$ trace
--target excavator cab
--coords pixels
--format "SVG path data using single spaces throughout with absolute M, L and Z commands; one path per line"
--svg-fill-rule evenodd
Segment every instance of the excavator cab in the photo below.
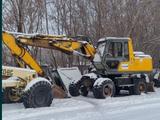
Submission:
M 143 53 L 140 54 L 140 52 L 134 52 L 133 49 L 132 41 L 130 38 L 122 37 L 116 38 L 118 37 L 109 37 L 101 39 L 98 41 L 97 52 L 94 59 L 93 58 L 93 63 L 97 70 L 104 74 L 122 74 L 128 72 L 135 73 L 142 72 L 146 73 L 152 71 L 152 60 L 151 56 L 147 55 Z M 147 63 L 147 67 L 143 67 L 146 65 Z
M 109 39 L 105 42 L 106 44 L 106 48 L 105 46 L 104 53 L 102 59 L 102 61 L 104 64 L 105 65 L 109 68 L 107 69 L 110 69 L 110 71 L 114 71 L 114 72 L 118 70 L 118 65 L 119 67 L 120 62 L 124 61 L 128 61 L 129 59 L 129 54 L 128 43 L 128 39 L 125 39 L 125 38 L 121 40 L 117 39 Z
M 128 43 L 128 39 L 126 38 L 122 38 L 124 39 L 109 37 L 111 38 L 106 38 L 106 39 L 104 38 L 99 40 L 97 48 L 97 52 L 95 56 L 96 56 L 93 61 L 96 68 L 100 70 L 101 71 L 105 71 L 103 70 L 107 69 L 107 71 L 112 72 L 116 72 L 118 69 L 118 65 L 119 67 L 120 62 L 125 61 L 129 61 L 129 54 Z
M 139 95 L 142 93 L 150 92 L 154 92 L 154 82 L 153 84 L 151 77 L 150 79 L 150 74 L 153 70 L 152 65 L 152 57 L 149 55 L 144 54 L 144 52 L 134 52 L 133 50 L 133 46 L 131 38 L 123 37 L 107 37 L 99 40 L 98 43 L 96 50 L 96 53 L 92 62 L 95 68 L 95 70 L 90 70 L 91 72 L 84 75 L 82 77 L 78 82 L 74 82 L 70 84 L 70 93 L 72 96 L 76 96 L 80 95 L 87 96 L 89 91 L 92 91 L 95 98 L 105 98 L 109 96 L 111 97 L 117 95 L 121 93 L 121 90 L 127 90 L 129 94 L 134 95 Z

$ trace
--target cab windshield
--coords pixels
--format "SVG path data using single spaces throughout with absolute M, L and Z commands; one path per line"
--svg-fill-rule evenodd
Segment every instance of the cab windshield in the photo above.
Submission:
M 99 53 L 102 58 L 105 48 L 105 44 L 107 43 L 103 42 L 101 43 L 99 43 L 97 47 L 97 53 Z

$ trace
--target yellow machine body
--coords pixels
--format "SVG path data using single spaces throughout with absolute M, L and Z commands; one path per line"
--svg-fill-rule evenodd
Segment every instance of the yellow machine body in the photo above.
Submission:
M 132 45 L 133 46 L 131 38 L 130 37 L 128 41 L 129 55 L 129 61 L 123 61 L 119 64 L 118 69 L 119 72 L 151 72 L 153 69 L 152 57 L 149 55 L 142 54 L 138 55 L 134 53 L 133 49 Z

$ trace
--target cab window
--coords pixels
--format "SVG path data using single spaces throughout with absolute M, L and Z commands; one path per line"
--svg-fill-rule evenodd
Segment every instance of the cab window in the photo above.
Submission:
M 125 42 L 124 45 L 124 56 L 128 61 L 129 59 L 129 53 L 128 42 Z
M 108 53 L 111 58 L 122 57 L 123 56 L 122 51 L 122 43 L 120 42 L 111 42 L 108 48 Z

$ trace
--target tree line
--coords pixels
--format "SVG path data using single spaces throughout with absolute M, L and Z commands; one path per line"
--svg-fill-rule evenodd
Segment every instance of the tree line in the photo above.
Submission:
M 117 37 L 129 37 L 133 38 L 134 48 L 137 51 L 143 51 L 153 57 L 155 67 L 158 66 L 158 62 L 160 59 L 160 8 L 160 4 L 159 0 L 96 0 L 4 0 L 2 7 L 3 13 L 2 17 L 3 27 L 4 30 L 19 32 L 30 33 L 58 34 L 63 34 L 75 36 L 78 35 L 84 35 L 89 36 L 92 40 L 95 45 L 99 38 L 112 36 Z M 54 67 L 60 66 L 63 67 L 78 65 L 85 65 L 89 62 L 82 58 L 74 56 L 68 56 L 58 51 L 54 50 L 45 50 L 38 48 L 32 47 L 31 51 L 34 57 L 39 59 L 39 61 L 44 62 L 50 63 Z M 4 53 L 7 51 L 3 49 L 3 64 L 12 64 L 10 58 L 7 58 L 8 53 Z M 49 56 L 45 56 L 46 53 L 52 54 Z

